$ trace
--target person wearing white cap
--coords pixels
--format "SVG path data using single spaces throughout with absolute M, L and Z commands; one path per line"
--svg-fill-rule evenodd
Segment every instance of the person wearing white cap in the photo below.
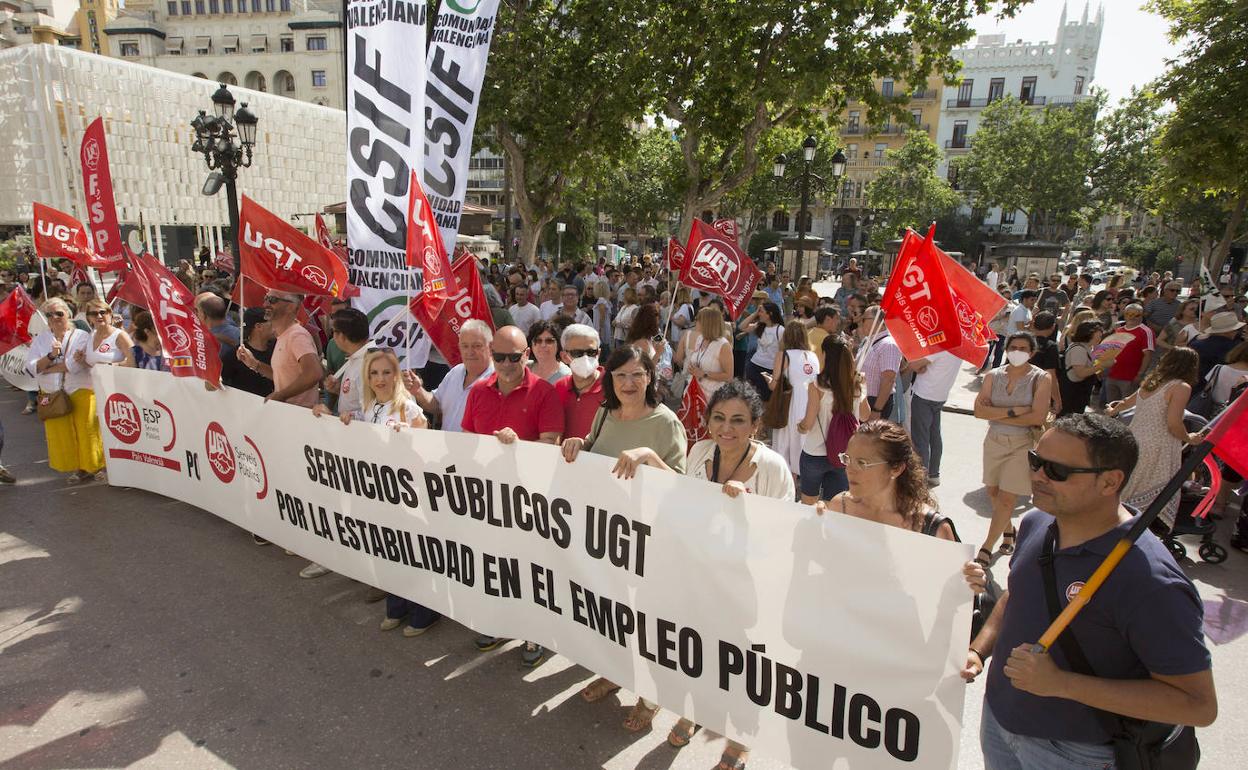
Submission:
M 1245 323 L 1240 321 L 1236 312 L 1226 311 L 1214 314 L 1207 329 L 1190 346 L 1199 354 L 1200 360 L 1199 378 L 1203 381 L 1214 366 L 1225 362 L 1227 354 L 1238 342 Z

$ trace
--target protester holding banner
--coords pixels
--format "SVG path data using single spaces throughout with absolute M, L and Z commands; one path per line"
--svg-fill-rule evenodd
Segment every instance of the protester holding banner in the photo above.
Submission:
M 221 355 L 222 367 L 221 376 L 223 384 L 263 397 L 270 395 L 273 389 L 273 381 L 239 361 L 238 352 L 244 345 L 251 356 L 259 363 L 270 365 L 274 349 L 274 337 L 271 324 L 265 317 L 264 308 L 248 308 L 243 314 L 246 335 L 240 348 L 225 351 Z
M 365 370 L 364 361 L 370 339 L 370 331 L 368 319 L 362 311 L 348 307 L 334 311 L 330 319 L 332 338 L 339 350 L 347 357 L 340 369 L 326 375 L 323 383 L 326 391 L 338 396 L 335 412 L 340 415 L 356 412 L 361 408 L 361 393 Z M 319 403 L 313 407 L 314 413 L 323 414 L 329 413 L 328 406 Z
M 85 315 L 94 326 L 93 334 L 89 345 L 75 353 L 75 364 L 88 368 L 88 377 L 90 367 L 102 364 L 114 364 L 131 367 L 135 366 L 133 351 L 134 344 L 128 333 L 122 329 L 114 326 L 112 309 L 103 300 L 93 299 L 86 304 Z
M 460 432 L 469 390 L 480 379 L 493 374 L 494 368 L 490 358 L 490 348 L 494 334 L 487 323 L 478 319 L 470 319 L 463 324 L 458 335 L 458 346 L 461 362 L 450 369 L 433 392 L 426 390 L 420 377 L 413 371 L 404 372 L 405 383 L 421 408 L 428 413 L 441 416 L 441 430 Z
M 990 566 L 998 536 L 1003 538 L 1000 553 L 1013 554 L 1015 535 L 1010 522 L 1019 497 L 1031 495 L 1030 474 L 1027 465 L 1028 453 L 1033 447 L 1032 428 L 1044 425 L 1051 403 L 1051 379 L 1046 372 L 1030 363 L 1036 348 L 1035 338 L 1027 332 L 1016 332 L 1007 338 L 1005 347 L 1007 364 L 987 373 L 974 407 L 975 418 L 989 420 L 989 428 L 984 440 L 982 474 L 993 509 L 989 531 L 975 559 L 985 567 Z
M 1100 415 L 1074 415 L 1062 418 L 1041 439 L 1031 457 L 1034 508 L 1023 517 L 1007 590 L 969 649 L 962 677 L 971 680 L 982 672 L 991 658 L 981 724 L 981 744 L 987 768 L 1079 767 L 1140 767 L 1116 756 L 1115 733 L 1126 733 L 1117 715 L 1173 725 L 1207 726 L 1216 718 L 1217 704 L 1209 652 L 1202 638 L 1203 612 L 1198 592 L 1157 537 L 1145 531 L 1097 594 L 1046 653 L 1032 652 L 1032 645 L 1136 520 L 1139 513 L 1121 504 L 1121 491 L 1136 466 L 1140 448 L 1126 425 Z M 1195 750 L 1195 735 L 1188 729 L 1172 747 Z M 1191 752 L 1178 767 L 1196 766 Z
M 49 453 L 49 465 L 53 470 L 71 474 L 67 480 L 71 483 L 77 483 L 92 477 L 104 468 L 104 460 L 89 369 L 76 363 L 77 354 L 84 351 L 90 343 L 91 335 L 76 328 L 71 322 L 69 305 L 62 299 L 54 298 L 46 301 L 41 308 L 49 327 L 32 340 L 26 362 L 27 368 L 35 371 L 39 392 L 39 409 Z
M 581 324 L 572 324 L 564 328 L 561 337 L 563 361 L 569 365 L 570 375 L 555 383 L 555 392 L 564 410 L 565 420 L 564 438 L 585 438 L 588 434 L 604 398 L 604 370 L 599 364 L 601 352 L 600 337 L 592 326 Z

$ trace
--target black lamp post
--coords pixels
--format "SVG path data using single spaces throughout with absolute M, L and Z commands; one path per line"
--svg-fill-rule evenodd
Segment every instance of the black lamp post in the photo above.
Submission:
M 196 135 L 191 151 L 202 154 L 211 172 L 202 190 L 205 195 L 215 195 L 223 183 L 226 188 L 230 225 L 229 241 L 232 245 L 235 273 L 240 272 L 239 223 L 239 208 L 236 185 L 238 169 L 250 167 L 256 142 L 257 118 L 244 103 L 235 111 L 235 99 L 223 82 L 211 97 L 216 115 L 210 116 L 202 109 L 191 123 Z
M 804 251 L 810 203 L 810 186 L 811 178 L 825 185 L 828 181 L 812 171 L 812 165 L 817 149 L 817 141 L 814 136 L 808 136 L 803 143 L 803 167 L 800 177 L 796 180 L 800 186 L 800 206 L 797 225 L 798 237 L 798 248 L 795 263 L 795 278 L 808 273 L 804 270 Z M 839 148 L 832 158 L 833 186 L 843 176 L 847 163 L 846 156 Z M 783 181 L 787 159 L 783 154 L 776 158 L 773 168 L 773 174 L 779 183 Z

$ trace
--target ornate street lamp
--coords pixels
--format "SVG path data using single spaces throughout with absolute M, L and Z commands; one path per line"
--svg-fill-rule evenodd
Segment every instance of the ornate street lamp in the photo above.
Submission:
M 236 185 L 238 169 L 250 167 L 256 142 L 257 117 L 244 102 L 235 112 L 235 98 L 223 82 L 211 97 L 216 115 L 209 115 L 202 109 L 190 123 L 196 135 L 191 150 L 202 155 L 211 173 L 202 190 L 204 195 L 214 195 L 225 183 L 230 224 L 230 237 L 236 274 L 240 273 L 239 222 L 239 208 Z
M 796 181 L 800 186 L 800 204 L 797 227 L 798 235 L 798 246 L 794 269 L 795 278 L 808 273 L 804 268 L 804 252 L 810 204 L 810 182 L 812 178 L 826 186 L 827 180 L 812 171 L 812 165 L 817 152 L 818 144 L 814 136 L 809 136 L 803 141 L 802 150 L 804 163 L 801 174 Z M 832 179 L 833 189 L 845 172 L 847 161 L 843 151 L 838 149 L 831 161 Z M 773 176 L 782 184 L 788 159 L 783 155 L 779 155 L 773 165 Z

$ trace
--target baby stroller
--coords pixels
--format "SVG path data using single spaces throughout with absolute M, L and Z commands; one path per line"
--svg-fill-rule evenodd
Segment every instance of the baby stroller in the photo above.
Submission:
M 1194 479 L 1185 482 L 1181 488 L 1179 505 L 1176 514 L 1174 526 L 1168 529 L 1160 517 L 1154 521 L 1150 528 L 1163 542 L 1177 561 L 1181 561 L 1187 557 L 1187 549 L 1178 538 L 1183 535 L 1196 535 L 1202 539 L 1197 553 L 1204 562 L 1215 564 L 1225 561 L 1229 552 L 1214 541 L 1216 522 L 1209 514 L 1222 486 L 1221 470 L 1213 456 L 1209 454 L 1197 470 Z M 1193 412 L 1185 412 L 1184 423 L 1188 432 L 1197 432 L 1203 429 L 1209 421 Z M 1129 424 L 1134 410 L 1126 410 L 1119 417 Z M 1183 448 L 1184 459 L 1194 447 Z

